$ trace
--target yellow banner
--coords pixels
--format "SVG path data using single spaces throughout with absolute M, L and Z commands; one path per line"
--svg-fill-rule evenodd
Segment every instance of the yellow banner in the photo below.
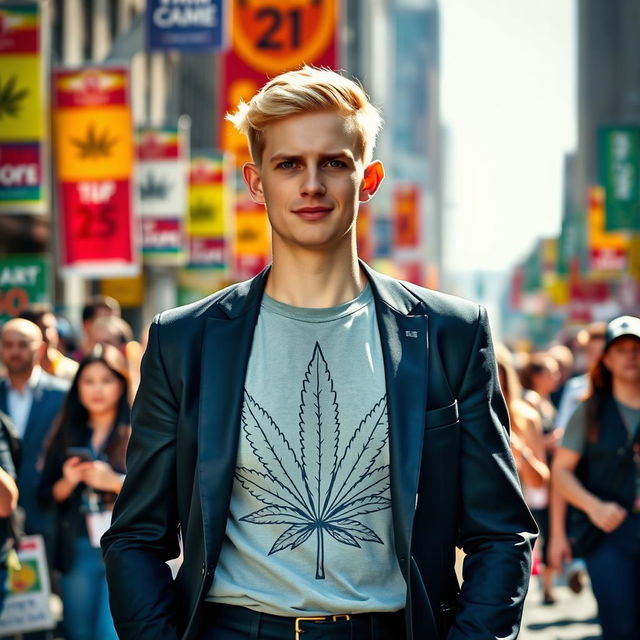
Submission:
M 223 184 L 218 184 L 211 184 L 191 185 L 189 189 L 189 212 L 187 229 L 188 235 L 198 237 L 220 237 L 225 235 L 225 188 Z
M 629 252 L 628 256 L 629 262 L 629 274 L 640 284 L 640 234 L 635 234 L 631 236 L 629 243 Z
M 248 211 L 239 209 L 236 213 L 235 253 L 240 256 L 247 255 L 253 255 L 264 256 L 268 255 L 270 248 L 268 219 L 265 210 Z
M 33 142 L 41 140 L 44 134 L 44 123 L 41 87 L 41 56 L 32 54 L 2 55 L 0 74 L 0 140 L 4 142 L 23 141 Z
M 604 191 L 601 187 L 590 187 L 588 196 L 589 208 L 588 224 L 589 236 L 589 245 L 591 249 L 601 250 L 606 249 L 628 251 L 628 238 L 626 234 L 622 232 L 607 232 L 605 226 Z
M 543 275 L 543 284 L 546 295 L 552 304 L 559 306 L 563 306 L 569 304 L 569 289 L 568 280 L 565 276 L 560 276 L 554 273 L 549 273 Z
M 85 108 L 63 108 L 58 110 L 54 116 L 58 173 L 59 179 L 66 181 L 75 181 L 91 179 L 130 179 L 133 168 L 133 141 L 131 116 L 129 107 L 124 105 L 109 105 L 109 106 Z
M 102 295 L 114 297 L 123 308 L 134 308 L 142 305 L 144 300 L 144 277 L 141 273 L 139 276 L 118 278 L 106 278 L 101 280 L 100 285 L 100 290 Z

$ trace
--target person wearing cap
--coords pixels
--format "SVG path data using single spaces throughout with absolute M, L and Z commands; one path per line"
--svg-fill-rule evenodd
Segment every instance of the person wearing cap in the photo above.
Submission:
M 640 626 L 640 472 L 640 317 L 622 316 L 611 321 L 607 327 L 604 350 L 590 373 L 590 392 L 571 417 L 553 462 L 552 477 L 556 487 L 569 503 L 586 514 L 595 528 L 590 547 L 586 549 L 585 558 L 598 608 L 604 640 L 631 640 L 638 637 Z

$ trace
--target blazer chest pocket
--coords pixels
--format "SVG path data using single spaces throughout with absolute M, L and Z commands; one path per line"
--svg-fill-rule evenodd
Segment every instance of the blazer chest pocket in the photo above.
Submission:
M 425 429 L 435 429 L 456 424 L 459 420 L 459 413 L 457 400 L 455 400 L 449 405 L 436 409 L 428 410 L 425 415 Z

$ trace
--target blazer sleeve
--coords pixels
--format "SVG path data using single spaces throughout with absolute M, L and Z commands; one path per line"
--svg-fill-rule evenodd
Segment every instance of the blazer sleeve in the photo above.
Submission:
M 524 501 L 510 448 L 508 413 L 499 385 L 494 353 L 486 311 L 481 306 L 474 341 L 458 395 L 461 424 L 460 467 L 460 523 L 458 544 L 466 554 L 463 567 L 463 579 L 456 618 L 448 636 L 449 640 L 502 638 L 513 639 L 517 637 L 531 570 L 531 546 L 537 534 L 537 528 Z
M 127 473 L 122 490 L 115 504 L 111 526 L 101 540 L 109 588 L 111 610 L 119 638 L 123 639 L 176 640 L 173 580 L 166 561 L 179 556 L 176 475 L 176 433 L 179 403 L 173 393 L 162 357 L 160 333 L 163 328 L 158 314 L 150 327 L 148 346 L 141 364 L 141 380 L 132 411 L 132 431 L 127 453 Z

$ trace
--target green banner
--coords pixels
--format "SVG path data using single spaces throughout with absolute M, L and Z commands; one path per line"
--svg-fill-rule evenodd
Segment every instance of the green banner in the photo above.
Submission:
M 47 259 L 39 255 L 20 255 L 0 258 L 0 323 L 20 314 L 26 307 L 33 303 L 50 301 L 49 282 L 47 275 L 51 268 Z
M 533 249 L 522 264 L 523 270 L 523 284 L 522 288 L 524 293 L 530 293 L 542 289 L 542 279 L 543 259 L 540 241 L 537 241 Z
M 605 210 L 606 214 L 605 227 L 607 231 L 640 231 L 640 127 L 630 126 L 603 126 L 598 129 L 598 152 L 599 180 L 605 191 Z
M 577 256 L 583 271 L 586 267 L 586 258 L 587 240 L 586 233 L 587 229 L 586 224 L 586 216 L 582 213 L 573 212 L 566 215 L 562 221 L 561 232 L 558 241 L 557 273 L 562 276 L 568 276 L 571 259 Z

